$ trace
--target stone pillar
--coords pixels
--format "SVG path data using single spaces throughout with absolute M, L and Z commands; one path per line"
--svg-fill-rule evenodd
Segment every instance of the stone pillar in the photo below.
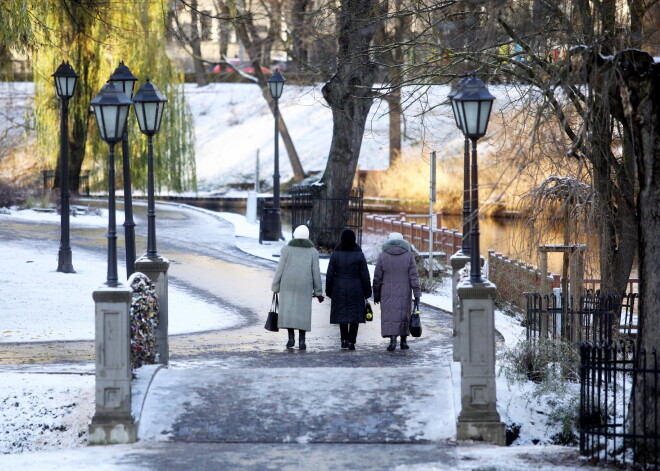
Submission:
M 457 288 L 461 306 L 459 321 L 460 348 L 459 355 L 461 363 L 461 409 L 457 422 L 457 440 L 480 440 L 499 445 L 506 445 L 505 426 L 501 421 L 496 406 L 495 355 L 494 302 L 497 292 L 496 286 L 487 280 L 482 283 L 470 283 L 469 278 L 463 278 Z
M 459 326 L 458 321 L 460 317 L 461 304 L 457 289 L 460 279 L 460 271 L 470 262 L 470 256 L 463 253 L 461 249 L 451 257 L 450 261 L 452 269 L 452 288 L 453 334 L 453 361 L 456 362 L 460 361 L 460 347 L 461 335 L 459 332 Z
M 169 261 L 162 257 L 150 258 L 143 254 L 136 262 L 135 267 L 136 271 L 144 274 L 155 284 L 156 292 L 158 296 L 159 308 L 159 320 L 156 332 L 158 352 L 158 364 L 167 365 L 169 361 L 168 322 L 168 275 Z
M 93 292 L 95 304 L 95 323 L 96 409 L 89 428 L 88 444 L 109 444 L 132 443 L 137 440 L 137 429 L 131 410 L 131 382 L 132 378 L 130 348 L 130 306 L 132 293 L 131 289 L 123 286 L 115 287 L 104 286 Z

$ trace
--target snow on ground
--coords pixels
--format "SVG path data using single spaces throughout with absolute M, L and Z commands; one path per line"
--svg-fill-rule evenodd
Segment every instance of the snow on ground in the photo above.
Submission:
M 49 374 L 45 372 L 27 374 L 20 372 L 2 371 L 2 380 L 0 385 L 0 454 L 18 453 L 76 447 L 84 445 L 87 437 L 87 428 L 94 411 L 94 376 L 90 374 Z
M 274 158 L 273 130 L 273 118 L 259 88 L 252 84 L 213 83 L 201 88 L 194 84 L 185 84 L 184 91 L 194 119 L 196 141 L 195 148 L 198 185 L 201 192 L 217 190 L 219 186 L 231 182 L 252 181 L 258 154 L 261 170 L 261 178 L 267 180 L 272 171 Z M 402 153 L 403 157 L 416 158 L 428 155 L 431 150 L 437 150 L 439 159 L 463 155 L 464 139 L 456 127 L 449 105 L 437 106 L 447 102 L 448 86 L 426 86 L 418 88 L 404 87 L 402 94 L 406 127 Z M 280 111 L 290 133 L 305 172 L 324 171 L 332 137 L 332 114 L 321 94 L 321 84 L 314 86 L 287 85 L 279 102 Z M 389 166 L 388 121 L 388 108 L 384 102 L 375 100 L 367 120 L 358 166 L 362 170 L 384 170 Z M 494 85 L 491 90 L 497 97 L 495 112 L 520 96 L 516 90 Z M 294 175 L 284 144 L 280 141 L 280 167 L 281 181 L 285 182 Z M 482 152 L 487 152 L 488 143 L 483 143 Z
M 56 271 L 57 263 L 58 243 L 30 245 L 16 242 L 3 242 L 4 249 L 11 252 L 14 262 L 0 271 L 0 281 L 2 296 L 0 300 L 0 342 L 23 342 L 65 340 L 94 340 L 94 304 L 92 293 L 106 281 L 107 260 L 93 253 L 75 249 L 73 256 L 74 274 L 64 274 Z M 228 328 L 238 323 L 239 319 L 235 313 L 209 304 L 170 282 L 168 297 L 170 315 L 169 322 L 169 331 L 172 335 Z M 125 273 L 125 268 L 119 265 L 119 273 Z M 74 307 L 70 299 L 78 299 Z M 80 293 L 90 294 L 81 297 Z M 42 286 L 37 290 L 35 284 Z
M 71 207 L 71 216 L 69 220 L 71 227 L 107 227 L 108 221 L 108 214 L 107 210 L 94 207 L 88 207 L 77 205 Z M 61 220 L 61 215 L 51 208 L 37 209 L 15 209 L 0 208 L 0 215 L 9 219 L 21 221 L 27 221 L 41 223 L 60 224 Z M 123 211 L 116 210 L 116 214 L 117 220 L 124 220 L 124 215 Z

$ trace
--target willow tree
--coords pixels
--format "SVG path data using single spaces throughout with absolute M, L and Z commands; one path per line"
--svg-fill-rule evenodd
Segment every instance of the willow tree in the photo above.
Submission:
M 94 129 L 95 122 L 89 111 L 89 103 L 122 60 L 139 79 L 138 86 L 149 76 L 169 100 L 159 136 L 155 141 L 157 159 L 155 168 L 157 184 L 175 192 L 196 187 L 192 121 L 183 96 L 183 77 L 181 72 L 175 70 L 165 52 L 165 0 L 150 0 L 138 3 L 126 2 L 95 3 L 60 0 L 48 0 L 49 7 L 40 11 L 40 23 L 32 23 L 41 42 L 32 52 L 35 87 L 34 107 L 39 151 L 52 166 L 59 165 L 57 154 L 59 138 L 59 101 L 56 96 L 51 75 L 62 60 L 68 60 L 80 76 L 74 97 L 69 101 L 70 188 L 75 192 L 80 188 L 80 175 L 83 168 L 91 170 L 94 181 L 104 181 L 107 149 Z M 147 144 L 134 119 L 129 118 L 129 142 L 131 146 L 132 177 L 136 187 L 146 188 Z

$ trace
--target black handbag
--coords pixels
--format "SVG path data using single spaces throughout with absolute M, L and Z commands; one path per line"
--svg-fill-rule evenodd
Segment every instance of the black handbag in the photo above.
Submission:
M 370 303 L 369 302 L 365 300 L 365 317 L 366 321 L 372 321 L 373 319 L 373 311 Z
M 265 325 L 265 329 L 272 332 L 279 332 L 278 323 L 278 317 L 279 303 L 278 294 L 274 292 L 273 297 L 270 311 L 269 311 Z
M 411 318 L 409 326 L 411 336 L 416 337 L 420 337 L 422 334 L 422 329 L 419 310 L 419 305 L 417 301 L 415 301 Z

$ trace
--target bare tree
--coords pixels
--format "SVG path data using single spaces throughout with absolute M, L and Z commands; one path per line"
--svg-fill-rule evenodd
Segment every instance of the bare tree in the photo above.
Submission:
M 371 48 L 373 39 L 381 21 L 383 13 L 375 0 L 342 0 L 339 15 L 339 29 L 336 73 L 332 77 L 324 86 L 322 90 L 325 99 L 332 109 L 333 119 L 333 134 L 326 168 L 318 188 L 322 197 L 335 199 L 336 203 L 330 206 L 330 211 L 323 211 L 320 205 L 314 205 L 311 227 L 320 228 L 312 236 L 318 246 L 328 248 L 334 247 L 338 239 L 339 233 L 348 219 L 347 208 L 348 202 L 345 198 L 350 192 L 358 161 L 367 117 L 374 98 L 372 88 L 376 77 L 377 67 L 373 61 Z
M 266 10 L 261 12 L 270 22 L 265 36 L 260 35 L 254 21 L 254 12 L 243 9 L 235 5 L 230 8 L 229 2 L 217 0 L 216 4 L 221 9 L 215 14 L 197 9 L 197 14 L 203 16 L 223 22 L 228 22 L 235 30 L 238 38 L 246 51 L 254 71 L 252 77 L 243 74 L 260 87 L 262 94 L 274 114 L 274 101 L 271 97 L 263 70 L 264 66 L 269 64 L 273 45 L 278 38 L 281 28 L 281 0 L 269 0 L 261 6 Z M 293 181 L 299 181 L 304 178 L 305 174 L 294 144 L 281 113 L 278 120 L 278 128 L 283 140 L 294 174 Z M 188 0 L 178 0 L 192 10 L 194 4 Z
M 206 61 L 202 58 L 200 27 L 200 19 L 203 15 L 199 9 L 197 0 L 189 0 L 189 2 L 175 2 L 170 16 L 176 24 L 176 28 L 171 29 L 171 33 L 190 56 L 192 59 L 196 82 L 199 87 L 209 84 L 205 74 L 205 67 Z M 190 23 L 182 21 L 179 13 L 184 10 L 190 17 Z

